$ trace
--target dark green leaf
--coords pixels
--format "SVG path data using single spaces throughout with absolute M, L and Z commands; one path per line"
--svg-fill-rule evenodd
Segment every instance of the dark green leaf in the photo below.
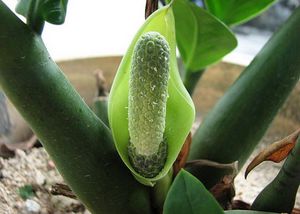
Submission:
M 20 0 L 16 6 L 15 10 L 16 10 L 17 13 L 25 17 L 27 17 L 27 16 L 31 2 L 33 1 L 31 0 Z
M 278 214 L 276 213 L 267 212 L 259 211 L 243 210 L 228 210 L 230 211 L 225 211 L 225 214 Z
M 38 137 L 53 160 L 58 170 L 72 190 L 80 200 L 92 213 L 126 214 L 151 213 L 149 189 L 137 183 L 116 152 L 114 146 L 110 130 L 101 122 L 86 104 L 59 68 L 50 57 L 39 35 L 34 33 L 8 9 L 4 3 L 0 0 L 0 84 L 2 89 Z
M 186 0 L 175 0 L 172 5 L 175 17 L 176 33 L 177 42 L 180 53 L 187 70 L 196 71 L 209 65 L 219 60 L 235 48 L 237 44 L 237 40 L 230 30 L 221 22 L 206 11 L 200 8 L 193 3 Z
M 182 169 L 175 179 L 173 183 L 167 196 L 166 201 L 164 205 L 164 214 L 170 214 L 177 213 L 175 214 L 198 213 L 207 213 L 222 214 L 224 213 L 222 209 L 218 203 L 198 179 L 197 179 L 189 173 Z
M 236 24 L 250 19 L 256 16 L 270 6 L 270 5 L 276 1 L 277 0 L 205 0 L 206 5 L 209 11 L 225 23 L 229 25 Z
M 300 75 L 300 42 L 299 38 L 300 30 L 299 26 L 300 18 L 300 7 L 294 11 L 292 15 L 273 36 L 256 57 L 235 82 L 227 91 L 210 112 L 194 135 L 189 157 L 190 160 L 201 159 L 207 159 L 218 162 L 227 163 L 238 161 L 241 168 L 255 147 L 260 141 L 273 119 L 296 84 L 298 83 Z M 203 176 L 208 174 L 202 171 Z
M 65 20 L 67 10 L 67 6 L 68 0 L 45 0 L 43 6 L 43 13 L 45 21 L 46 21 L 53 24 L 63 24 Z
M 41 1 L 33 0 L 20 0 L 16 7 L 16 12 L 25 17 L 25 18 L 32 17 L 36 19 L 42 19 L 50 23 L 55 24 L 63 24 L 65 20 L 68 0 L 39 0 Z M 32 14 L 33 12 L 34 16 L 32 16 L 31 12 Z

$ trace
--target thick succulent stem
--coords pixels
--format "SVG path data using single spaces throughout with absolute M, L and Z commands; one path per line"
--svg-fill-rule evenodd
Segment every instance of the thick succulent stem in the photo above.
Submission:
M 230 163 L 238 160 L 241 168 L 266 131 L 269 125 L 288 96 L 298 81 L 300 76 L 300 43 L 299 36 L 300 30 L 299 26 L 300 16 L 300 8 L 298 8 L 282 27 L 279 31 L 277 31 L 256 57 L 224 95 L 210 112 L 194 135 L 189 160 L 200 159 L 207 159 L 223 163 Z
M 117 155 L 113 143 L 110 131 L 95 115 L 83 101 L 56 64 L 51 59 L 40 37 L 34 33 L 6 7 L 4 3 L 0 0 L 0 83 L 3 90 L 29 124 L 41 141 L 43 145 L 54 161 L 60 173 L 79 199 L 85 204 L 92 213 L 150 213 L 149 198 L 148 190 L 136 182 Z
M 32 0 L 30 4 L 29 9 L 27 16 L 27 23 L 32 29 L 34 31 L 38 34 L 40 35 L 42 34 L 45 22 L 42 16 L 41 12 L 39 8 L 41 3 L 40 0 Z
M 205 69 L 201 69 L 203 70 L 193 71 L 185 70 L 184 84 L 186 88 L 190 95 L 193 95 L 193 93 L 195 89 L 198 82 L 202 76 L 205 71 Z
M 166 160 L 167 152 L 167 143 L 164 137 L 166 110 L 166 106 L 168 94 L 169 64 L 169 46 L 166 40 L 159 33 L 153 32 L 149 32 L 141 36 L 137 43 L 133 53 L 132 64 L 129 83 L 129 92 L 128 115 L 130 141 L 128 148 L 128 153 L 135 170 L 145 177 L 154 177 L 160 172 L 163 167 Z

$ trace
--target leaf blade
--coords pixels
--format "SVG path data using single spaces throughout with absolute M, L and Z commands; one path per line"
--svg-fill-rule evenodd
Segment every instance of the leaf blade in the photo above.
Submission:
M 175 0 L 172 6 L 174 11 L 176 28 L 176 37 L 179 50 L 184 63 L 187 70 L 196 71 L 201 69 L 217 61 L 234 49 L 237 45 L 237 41 L 230 29 L 221 22 L 206 11 L 205 10 L 186 0 Z
M 257 166 L 261 163 L 267 160 L 272 161 L 277 163 L 281 161 L 286 158 L 294 147 L 298 138 L 300 133 L 300 129 L 297 130 L 287 137 L 270 145 L 269 145 L 254 158 L 248 166 L 245 172 L 245 178 L 247 178 L 247 175 Z
M 20 0 L 16 6 L 15 11 L 19 14 L 25 17 L 26 18 L 33 12 L 37 14 L 42 17 L 42 19 L 52 24 L 54 24 L 59 25 L 64 23 L 66 17 L 68 0 L 45 0 L 37 2 L 33 0 Z M 35 9 L 35 11 L 30 11 L 32 6 L 32 4 L 36 4 Z
M 213 197 L 205 188 L 202 183 L 189 173 L 182 169 L 175 179 L 173 184 L 171 187 L 166 199 L 164 206 L 164 214 L 168 214 L 175 213 L 179 214 L 192 213 L 209 213 L 220 214 L 224 213 L 222 209 L 217 202 Z
M 237 24 L 243 22 L 244 22 L 258 15 L 272 5 L 277 0 L 250 0 L 252 1 L 244 0 L 205 0 L 205 3 L 209 11 L 225 23 L 229 25 Z
M 43 15 L 45 20 L 50 23 L 54 24 L 59 25 L 64 23 L 67 11 L 67 8 L 68 0 L 50 0 L 46 1 L 45 1 L 43 5 Z

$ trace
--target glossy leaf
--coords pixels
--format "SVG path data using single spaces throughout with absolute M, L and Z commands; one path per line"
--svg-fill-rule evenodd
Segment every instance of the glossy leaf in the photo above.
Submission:
M 240 23 L 248 20 L 256 16 L 260 13 L 262 12 L 269 7 L 272 3 L 276 2 L 276 0 L 205 0 L 205 3 L 208 10 L 218 18 L 228 25 L 230 25 Z
M 49 1 L 45 1 L 43 5 L 43 12 L 45 20 L 50 23 L 55 24 L 63 24 L 65 20 L 67 10 L 67 6 L 68 0 L 47 0 Z
M 109 120 L 116 147 L 123 161 L 139 181 L 143 184 L 153 186 L 155 182 L 165 176 L 171 168 L 178 155 L 185 140 L 189 132 L 193 122 L 195 113 L 193 102 L 184 87 L 179 75 L 176 58 L 176 51 L 175 30 L 173 12 L 171 7 L 168 4 L 151 15 L 140 29 L 134 38 L 118 69 L 117 74 L 114 80 L 109 98 L 109 104 L 108 108 Z M 170 77 L 168 85 L 168 91 L 169 97 L 167 101 L 166 119 L 165 138 L 167 139 L 168 147 L 168 154 L 165 166 L 162 170 L 156 177 L 148 179 L 141 176 L 134 170 L 128 158 L 127 146 L 129 141 L 128 122 L 128 113 L 127 109 L 128 103 L 128 88 L 129 74 L 131 67 L 131 60 L 134 46 L 140 36 L 148 31 L 154 31 L 158 32 L 165 37 L 169 44 L 170 48 Z
M 176 37 L 179 50 L 185 66 L 190 71 L 197 71 L 217 61 L 234 49 L 237 45 L 237 40 L 229 28 L 205 10 L 186 0 L 175 0 L 172 6 L 174 12 L 176 28 Z
M 207 159 L 218 162 L 225 163 L 229 163 L 238 160 L 240 169 L 262 137 L 275 116 L 287 97 L 299 80 L 300 74 L 300 42 L 299 38 L 300 30 L 299 26 L 300 18 L 300 8 L 297 8 L 292 15 L 272 37 L 269 41 L 246 69 L 218 102 L 206 117 L 199 128 L 194 135 L 189 158 L 190 160 L 201 159 Z M 208 174 L 203 171 L 203 175 Z
M 29 13 L 36 13 L 38 17 L 43 19 L 48 22 L 54 24 L 63 24 L 65 20 L 67 10 L 67 6 L 68 0 L 39 0 L 41 1 L 33 0 L 20 0 L 16 7 L 16 12 L 25 17 L 26 18 L 32 14 Z M 32 11 L 32 8 L 34 8 L 34 11 Z
M 164 205 L 164 214 L 170 214 L 177 213 L 175 214 L 197 213 L 209 213 L 220 214 L 224 213 L 222 209 L 218 203 L 200 181 L 193 176 L 189 173 L 182 169 L 176 177 L 171 187 L 167 196 L 166 201 Z
M 113 144 L 113 139 L 110 131 L 95 115 L 72 86 L 63 73 L 50 57 L 40 36 L 34 33 L 0 0 L 0 84 L 2 89 L 13 104 L 30 126 L 41 142 L 65 181 L 80 200 L 91 213 L 108 213 L 113 214 L 126 213 L 151 213 L 149 189 L 137 182 L 120 159 Z

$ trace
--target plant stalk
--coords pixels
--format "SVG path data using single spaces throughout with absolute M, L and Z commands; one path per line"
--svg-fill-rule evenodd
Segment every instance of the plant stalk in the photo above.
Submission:
M 266 131 L 269 125 L 288 96 L 294 87 L 298 82 L 300 74 L 300 42 L 299 38 L 300 30 L 299 26 L 300 20 L 300 6 L 282 27 L 270 40 L 215 106 L 204 120 L 199 129 L 195 133 L 189 158 L 190 160 L 199 159 L 206 159 L 222 163 L 229 163 L 239 160 L 239 168 L 241 168 Z
M 192 95 L 197 85 L 197 84 L 205 71 L 205 69 L 201 69 L 203 70 L 195 71 L 190 71 L 188 70 L 185 72 L 184 83 L 185 86 L 190 95 Z
M 252 210 L 267 211 L 274 212 L 287 213 L 291 213 L 293 209 L 295 202 L 297 191 L 299 187 L 300 183 L 300 138 L 299 136 L 298 141 L 282 167 L 278 174 L 272 182 L 263 189 L 257 197 L 253 203 L 251 207 Z
M 149 189 L 137 183 L 120 159 L 115 150 L 110 131 L 86 105 L 56 64 L 51 59 L 40 37 L 35 33 L 9 10 L 4 3 L 0 0 L 0 83 L 5 93 L 32 128 L 55 163 L 57 168 L 65 180 L 77 196 L 87 207 L 93 213 L 151 213 Z

